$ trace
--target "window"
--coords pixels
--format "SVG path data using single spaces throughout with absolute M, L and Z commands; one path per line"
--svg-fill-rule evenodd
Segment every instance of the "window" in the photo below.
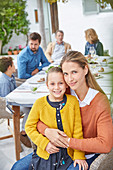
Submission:
M 100 7 L 100 12 L 103 12 L 112 11 L 111 5 L 109 4 L 103 3 L 105 4 L 99 5 Z
M 35 14 L 35 22 L 38 23 L 38 10 L 34 10 Z
M 95 2 L 95 0 L 82 0 L 83 8 L 83 13 L 86 15 L 93 14 L 97 14 L 101 12 L 113 11 L 110 5 L 111 4 L 105 4 L 107 5 L 103 4 L 105 5 L 101 5 Z

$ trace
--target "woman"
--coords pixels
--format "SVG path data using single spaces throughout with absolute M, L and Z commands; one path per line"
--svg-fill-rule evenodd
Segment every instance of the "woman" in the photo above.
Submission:
M 71 148 L 80 150 L 86 152 L 87 156 L 86 156 L 88 164 L 90 165 L 94 159 L 99 155 L 95 154 L 96 153 L 106 153 L 110 151 L 113 145 L 113 133 L 112 120 L 110 114 L 110 107 L 109 102 L 106 96 L 95 80 L 90 71 L 87 60 L 85 58 L 80 52 L 73 51 L 69 51 L 63 58 L 61 62 L 61 66 L 63 71 L 65 80 L 68 85 L 71 89 L 71 94 L 77 96 L 79 101 L 82 120 L 83 131 L 84 139 L 77 139 L 73 138 L 69 139 L 64 133 L 56 129 L 51 129 L 49 128 L 41 122 L 39 122 L 37 126 L 40 133 L 41 133 L 47 137 L 55 146 L 66 147 L 71 147 Z M 28 155 L 28 156 L 14 165 L 14 167 L 20 166 L 25 163 L 29 164 L 30 163 L 31 155 Z M 55 153 L 53 149 L 49 149 L 51 150 L 50 154 Z M 16 170 L 18 169 L 16 168 L 12 168 Z M 29 161 L 26 161 L 27 158 Z
M 79 52 L 73 51 L 69 51 L 63 58 L 61 62 L 61 66 L 63 71 L 64 77 L 66 82 L 71 89 L 71 94 L 76 96 L 77 97 L 79 102 L 82 120 L 84 139 L 81 139 L 69 138 L 65 136 L 63 137 L 64 133 L 63 133 L 58 130 L 46 128 L 48 127 L 40 122 L 38 125 L 38 130 L 42 133 L 56 146 L 65 146 L 69 145 L 69 147 L 86 152 L 86 156 L 88 164 L 90 165 L 94 159 L 99 155 L 95 153 L 109 153 L 112 148 L 113 144 L 113 140 L 112 121 L 110 114 L 110 107 L 109 102 L 106 96 L 103 92 L 102 90 L 97 83 L 90 71 L 87 61 L 83 55 Z M 52 154 L 54 151 L 50 153 Z
M 85 46 L 85 55 L 90 55 L 90 48 L 93 47 L 96 53 L 96 55 L 101 56 L 105 55 L 104 54 L 103 48 L 103 44 L 99 41 L 98 36 L 95 30 L 91 28 L 89 30 L 88 28 L 85 32 L 85 37 L 87 42 Z

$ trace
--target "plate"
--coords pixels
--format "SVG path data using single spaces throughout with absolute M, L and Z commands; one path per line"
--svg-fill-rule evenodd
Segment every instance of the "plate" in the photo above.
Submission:
M 95 80 L 96 79 L 102 78 L 105 77 L 97 73 L 94 73 Z
M 26 81 L 30 84 L 44 84 L 45 82 L 45 78 L 37 78 L 39 79 L 36 78 L 34 79 L 28 80 Z
M 107 67 L 101 67 L 105 70 L 103 71 L 99 71 L 100 70 L 102 69 L 100 67 L 98 70 L 98 73 L 104 74 L 105 73 L 111 73 L 113 70 L 111 68 Z
M 30 84 L 42 84 L 46 82 L 44 81 L 40 82 L 27 82 Z

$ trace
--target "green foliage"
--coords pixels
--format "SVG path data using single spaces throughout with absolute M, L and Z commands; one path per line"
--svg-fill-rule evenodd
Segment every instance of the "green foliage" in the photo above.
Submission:
M 21 33 L 27 35 L 27 34 L 29 31 L 29 25 L 30 23 L 28 19 L 27 21 L 27 16 L 28 16 L 27 12 L 25 12 L 26 5 L 26 1 L 24 0 L 0 0 L 0 40 L 2 40 L 2 44 L 3 46 L 8 43 L 11 38 L 14 32 L 15 33 L 18 35 Z
M 49 70 L 55 66 L 50 66 L 46 71 L 47 74 Z
M 96 2 L 102 6 L 102 4 L 105 8 L 107 5 L 108 4 L 110 4 L 112 9 L 113 9 L 113 0 L 95 0 Z
M 60 1 L 64 3 L 68 2 L 68 0 L 44 0 L 47 2 L 51 4 L 57 2 L 57 1 L 60 2 Z

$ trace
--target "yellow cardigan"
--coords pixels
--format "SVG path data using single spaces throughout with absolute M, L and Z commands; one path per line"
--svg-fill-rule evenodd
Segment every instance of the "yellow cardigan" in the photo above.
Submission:
M 48 127 L 57 129 L 56 112 L 56 108 L 51 107 L 47 101 L 47 97 L 45 95 L 44 97 L 37 99 L 32 108 L 30 112 L 27 120 L 25 126 L 25 130 L 27 134 L 33 142 L 33 143 L 37 145 L 37 155 L 46 160 L 49 158 L 49 154 L 45 149 L 47 145 L 49 142 L 49 140 L 37 131 L 37 122 L 40 120 L 45 123 Z M 75 96 L 67 95 L 67 100 L 66 105 L 62 108 L 64 109 L 60 110 L 63 127 L 64 131 L 69 137 L 81 139 L 83 138 L 82 128 L 80 112 L 79 105 L 78 101 Z M 79 159 L 85 159 L 85 155 L 84 152 L 77 150 L 69 148 L 68 147 L 67 151 L 72 160 Z

